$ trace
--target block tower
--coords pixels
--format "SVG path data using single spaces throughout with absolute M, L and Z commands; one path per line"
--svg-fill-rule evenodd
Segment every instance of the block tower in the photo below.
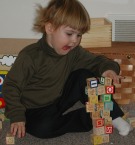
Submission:
M 96 78 L 92 77 L 94 78 L 89 78 L 86 80 L 87 84 L 85 91 L 85 92 L 88 96 L 88 102 L 86 102 L 86 112 L 89 112 L 92 119 L 93 127 L 93 133 L 91 136 L 91 142 L 95 145 L 109 142 L 109 134 L 112 134 L 113 130 L 112 119 L 110 116 L 110 111 L 114 110 L 113 109 L 112 94 L 113 96 L 114 91 L 114 87 L 112 84 L 112 79 L 107 77 Z

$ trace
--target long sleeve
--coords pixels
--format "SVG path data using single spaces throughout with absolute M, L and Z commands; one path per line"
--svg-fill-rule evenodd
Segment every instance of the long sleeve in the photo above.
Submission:
M 32 62 L 29 56 L 20 54 L 17 58 L 14 64 L 9 72 L 6 77 L 4 81 L 3 88 L 2 86 L 2 91 L 6 104 L 7 104 L 5 110 L 6 110 L 5 113 L 6 117 L 10 119 L 11 122 L 20 121 L 25 121 L 25 108 L 23 104 L 21 102 L 21 96 L 22 92 L 28 81 L 32 75 L 34 71 L 33 68 Z
M 80 47 L 78 50 L 74 59 L 74 63 L 75 62 L 73 66 L 75 70 L 79 69 L 80 68 L 84 68 L 88 69 L 96 76 L 101 76 L 104 71 L 108 70 L 112 70 L 116 72 L 118 75 L 120 71 L 120 69 L 119 64 L 116 62 L 102 55 L 96 55 L 87 51 L 84 49 Z

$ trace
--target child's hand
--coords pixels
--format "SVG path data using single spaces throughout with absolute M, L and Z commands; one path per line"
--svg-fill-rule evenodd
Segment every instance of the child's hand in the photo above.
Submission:
M 11 126 L 11 132 L 14 136 L 17 135 L 19 139 L 20 138 L 25 136 L 25 122 L 14 122 L 16 123 L 12 123 Z
M 118 84 L 122 81 L 120 80 L 125 78 L 123 77 L 118 75 L 112 70 L 108 70 L 106 71 L 101 75 L 104 77 L 109 77 L 114 80 L 112 81 L 117 84 Z

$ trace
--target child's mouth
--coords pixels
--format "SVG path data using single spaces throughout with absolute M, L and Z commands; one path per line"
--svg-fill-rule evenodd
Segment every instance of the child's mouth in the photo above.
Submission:
M 69 46 L 65 46 L 64 45 L 63 50 L 68 50 L 72 48 Z

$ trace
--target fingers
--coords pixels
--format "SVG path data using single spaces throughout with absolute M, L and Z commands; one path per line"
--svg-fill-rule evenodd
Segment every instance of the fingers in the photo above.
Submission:
M 18 138 L 24 137 L 25 135 L 25 123 L 23 122 L 18 122 L 16 123 L 12 123 L 11 126 L 11 132 L 15 137 L 17 135 Z
M 112 70 L 109 70 L 105 71 L 102 75 L 102 76 L 111 78 L 112 80 L 113 78 L 113 83 L 116 84 L 122 83 L 121 82 L 121 80 L 125 78 L 125 77 L 118 75 L 113 71 Z

